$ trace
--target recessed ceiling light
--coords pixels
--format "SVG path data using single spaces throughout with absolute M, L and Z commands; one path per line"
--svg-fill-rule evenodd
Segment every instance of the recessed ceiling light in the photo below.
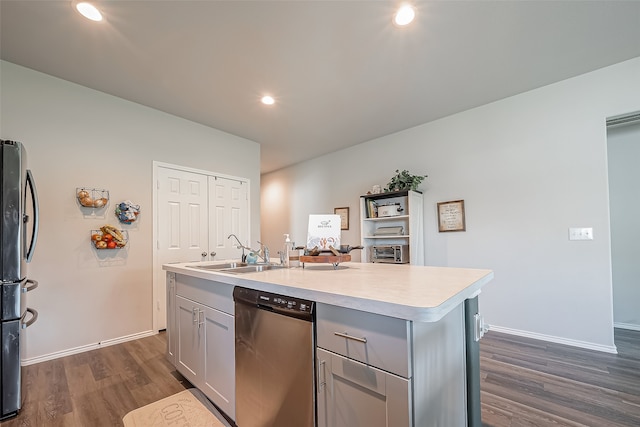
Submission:
M 75 4 L 76 10 L 82 15 L 88 19 L 92 20 L 97 22 L 102 21 L 103 18 L 101 12 L 94 6 L 90 3 L 86 2 L 79 2 Z
M 274 98 L 268 95 L 266 95 L 261 98 L 261 102 L 266 105 L 273 105 L 275 102 Z
M 410 5 L 406 4 L 401 6 L 398 10 L 394 16 L 394 23 L 398 26 L 405 26 L 412 22 L 415 16 L 415 9 Z

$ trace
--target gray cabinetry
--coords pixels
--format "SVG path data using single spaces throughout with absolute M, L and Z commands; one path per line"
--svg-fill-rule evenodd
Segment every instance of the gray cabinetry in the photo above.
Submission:
M 177 295 L 175 299 L 177 333 L 178 343 L 176 355 L 176 367 L 191 383 L 195 385 L 200 382 L 201 370 L 201 364 L 203 357 L 203 344 L 204 335 L 200 331 L 200 305 L 193 301 Z
M 435 426 L 462 427 L 467 426 L 464 343 L 464 322 L 462 304 L 437 322 L 416 322 L 325 304 L 317 303 L 317 398 L 319 427 L 423 427 Z
M 410 326 L 409 321 L 323 304 L 317 304 L 317 319 L 318 413 L 319 427 L 355 427 L 359 426 L 376 427 L 412 427 L 411 393 Z
M 232 293 L 232 288 L 228 285 L 177 274 L 176 279 L 175 312 L 175 365 L 177 370 L 196 387 L 200 390 L 231 418 L 235 420 L 235 341 Z
M 411 373 L 409 341 L 410 321 L 324 304 L 317 304 L 317 346 L 353 359 L 405 377 L 410 377 Z
M 175 366 L 176 337 L 175 316 L 176 312 L 175 307 L 175 298 L 176 292 L 175 273 L 171 272 L 166 272 L 166 294 L 167 316 L 167 324 L 166 333 L 167 351 L 166 356 L 168 361 Z
M 411 426 L 411 380 L 403 378 L 322 349 L 317 349 L 318 363 L 318 427 L 354 427 L 358 426 L 375 427 L 398 427 Z

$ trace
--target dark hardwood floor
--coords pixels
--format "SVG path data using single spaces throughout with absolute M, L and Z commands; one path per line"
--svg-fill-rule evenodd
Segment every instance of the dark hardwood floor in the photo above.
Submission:
M 483 425 L 495 427 L 546 426 L 590 426 L 595 427 L 640 426 L 640 332 L 615 329 L 615 341 L 618 351 L 617 355 L 583 349 L 499 333 L 489 332 L 481 342 L 481 396 Z
M 99 427 L 122 426 L 122 417 L 132 410 L 191 387 L 190 383 L 177 373 L 164 356 L 166 344 L 165 333 L 24 367 L 23 384 L 25 395 L 23 409 L 18 416 L 0 423 L 3 427 L 26 426 L 42 427 L 47 426 Z
M 615 336 L 619 354 L 614 355 L 493 332 L 489 332 L 481 342 L 481 391 L 483 424 L 493 427 L 555 426 L 588 426 L 593 427 L 640 426 L 640 332 L 616 330 Z M 162 334 L 24 367 L 25 404 L 18 417 L 0 423 L 3 427 L 36 426 L 110 427 L 122 425 L 122 417 L 129 411 L 173 394 L 192 386 L 164 359 L 166 336 Z

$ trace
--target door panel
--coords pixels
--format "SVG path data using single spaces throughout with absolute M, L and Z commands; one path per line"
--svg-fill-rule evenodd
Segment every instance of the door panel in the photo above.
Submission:
M 317 354 L 319 367 L 318 374 L 318 427 L 351 427 L 356 426 L 379 427 L 409 427 L 411 423 L 411 381 L 388 373 L 342 356 L 317 348 Z
M 308 427 L 314 426 L 314 387 L 313 332 L 311 323 L 242 304 L 235 303 L 236 347 L 236 421 L 239 426 Z M 296 351 L 291 351 L 291 346 L 295 346 Z
M 199 381 L 199 365 L 202 359 L 201 338 L 200 329 L 198 328 L 199 314 L 197 303 L 176 295 L 176 306 L 177 340 L 177 369 L 187 380 L 196 385 Z
M 242 181 L 212 176 L 209 180 L 209 192 L 210 198 L 209 205 L 211 234 L 209 238 L 211 250 L 216 253 L 215 259 L 240 259 L 242 251 L 234 247 L 235 239 L 228 239 L 229 234 L 235 234 L 244 245 L 250 247 L 249 236 L 248 205 L 248 184 Z
M 204 358 L 203 377 L 204 383 L 203 392 L 230 417 L 235 420 L 235 349 L 234 318 L 230 315 L 203 305 L 204 314 L 205 340 L 204 344 L 206 357 Z
M 208 199 L 207 188 L 207 179 L 205 175 L 165 168 L 158 168 L 158 242 L 160 263 L 173 262 L 198 261 L 203 260 L 202 253 L 208 251 L 208 244 L 207 203 Z
M 249 237 L 249 203 L 248 198 L 249 184 L 247 180 L 217 177 L 206 172 L 183 170 L 179 166 L 163 165 L 155 165 L 154 170 L 157 181 L 154 193 L 156 204 L 154 215 L 157 242 L 154 254 L 153 292 L 154 328 L 159 331 L 167 327 L 166 278 L 162 265 L 167 263 L 232 259 L 240 259 L 242 251 L 232 245 L 232 240 L 227 239 L 230 233 L 236 234 L 245 246 L 250 246 Z
M 317 355 L 316 365 L 318 370 L 317 375 L 316 397 L 317 401 L 317 421 L 318 427 L 328 427 L 334 425 L 334 418 L 330 412 L 331 407 L 330 402 L 332 397 L 331 393 L 332 389 L 331 374 L 331 353 L 317 347 L 316 355 Z
M 156 267 L 159 271 L 154 275 L 161 283 L 160 289 L 154 293 L 157 300 L 154 309 L 157 315 L 157 330 L 166 329 L 166 296 L 164 279 L 165 275 L 161 268 L 162 264 L 174 262 L 199 261 L 209 259 L 201 254 L 208 254 L 208 224 L 207 217 L 208 203 L 207 176 L 200 174 L 168 168 L 158 167 L 157 172 L 157 234 L 158 238 L 157 247 L 158 254 Z

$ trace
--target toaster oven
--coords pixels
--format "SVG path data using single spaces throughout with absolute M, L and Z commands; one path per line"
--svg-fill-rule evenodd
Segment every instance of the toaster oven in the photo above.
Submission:
M 371 260 L 375 263 L 395 263 L 400 264 L 405 263 L 409 263 L 409 245 L 378 245 L 371 247 Z

